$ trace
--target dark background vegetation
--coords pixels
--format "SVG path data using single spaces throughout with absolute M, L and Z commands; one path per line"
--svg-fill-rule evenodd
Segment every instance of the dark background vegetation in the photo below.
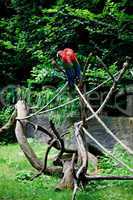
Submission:
M 47 100 L 54 94 L 55 90 L 54 88 L 61 86 L 64 82 L 61 73 L 55 70 L 51 63 L 51 59 L 56 57 L 56 52 L 60 49 L 67 47 L 73 48 L 78 54 L 78 59 L 83 67 L 90 52 L 94 53 L 89 59 L 89 63 L 92 63 L 91 70 L 86 72 L 86 79 L 88 89 L 107 79 L 108 74 L 96 60 L 95 55 L 99 55 L 107 65 L 111 72 L 114 73 L 121 67 L 126 55 L 132 57 L 133 41 L 133 2 L 130 0 L 121 0 L 117 1 L 109 0 L 57 0 L 53 1 L 45 0 L 0 0 L 0 87 L 2 92 L 5 86 L 12 85 L 18 85 L 23 88 L 20 92 L 30 91 L 33 98 L 33 103 L 36 95 L 44 96 L 47 92 Z M 15 94 L 9 87 L 6 91 L 6 106 L 1 103 L 1 114 L 0 125 L 4 124 L 13 108 L 9 105 L 15 103 L 16 99 L 14 99 Z M 120 87 L 128 83 L 132 83 L 132 79 L 131 74 L 126 73 L 119 86 Z M 111 85 L 107 84 L 103 90 L 107 89 Z M 130 63 L 130 67 L 132 67 L 132 60 Z M 44 93 L 44 87 L 46 90 Z M 3 96 L 5 94 L 1 92 Z

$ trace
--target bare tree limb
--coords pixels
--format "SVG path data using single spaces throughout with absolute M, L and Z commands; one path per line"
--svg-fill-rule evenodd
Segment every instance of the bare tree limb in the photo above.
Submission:
M 75 87 L 77 91 L 84 101 L 84 102 L 89 110 L 90 110 L 97 120 L 102 126 L 106 131 L 106 132 L 114 138 L 125 150 L 131 154 L 133 154 L 133 151 L 128 147 L 120 140 L 117 138 L 118 137 L 113 134 L 113 133 L 106 125 L 101 119 L 95 112 L 89 103 L 84 97 L 83 94 L 82 94 L 76 84 Z
M 95 113 L 95 114 L 93 114 L 86 119 L 86 121 L 88 121 L 95 117 L 95 115 L 96 114 L 99 114 L 101 112 L 105 105 L 107 103 L 115 89 L 117 84 L 123 75 L 128 66 L 128 62 L 126 61 L 123 65 L 123 67 L 121 71 L 119 73 L 117 77 L 113 83 L 113 84 L 108 93 L 106 96 L 106 97 L 103 102 L 99 108 Z M 84 122 L 81 121 L 79 122 L 78 123 L 78 124 L 82 124 Z
M 43 167 L 43 163 L 38 159 L 35 153 L 29 144 L 25 135 L 25 129 L 27 121 L 25 120 L 18 120 L 17 119 L 16 124 L 15 132 L 17 140 L 21 148 L 31 165 L 36 169 L 40 171 Z M 27 113 L 27 108 L 24 102 L 22 101 L 18 101 L 16 105 L 17 114 L 18 118 L 25 117 L 26 117 Z M 50 167 L 45 170 L 45 174 L 52 175 L 55 173 L 57 174 L 61 174 L 62 172 L 62 168 L 55 168 Z
M 48 136 L 49 136 L 51 142 L 55 137 L 55 135 L 53 134 L 45 128 L 40 125 L 37 125 L 32 122 L 28 121 L 26 122 L 30 124 L 34 127 L 34 128 L 40 131 L 41 131 Z M 67 153 L 75 153 L 76 151 L 76 150 L 64 148 L 64 152 Z M 54 143 L 54 148 L 57 148 L 55 149 L 60 150 L 61 149 L 59 143 Z M 63 140 L 62 137 L 61 140 Z
M 63 108 L 63 107 L 75 102 L 80 99 L 79 98 L 79 97 L 76 98 L 71 100 L 63 104 L 56 107 L 50 108 L 52 109 L 45 110 L 40 112 L 39 115 L 42 114 L 43 114 L 54 111 L 58 109 Z M 94 88 L 87 92 L 86 91 L 86 95 L 88 95 L 92 93 L 93 92 L 98 89 L 106 83 L 112 79 L 110 78 L 109 78 Z M 120 71 L 114 74 L 114 77 L 118 75 L 119 74 L 121 70 Z
M 56 159 L 56 160 L 60 160 L 62 156 L 65 151 L 65 149 L 64 140 L 63 140 L 58 132 L 55 127 L 54 123 L 53 123 L 51 119 L 50 124 L 50 125 L 55 135 L 59 142 L 60 146 L 60 151 Z
M 34 123 L 27 120 L 27 124 L 28 123 L 33 126 L 33 129 L 34 127 L 37 132 L 38 130 L 42 132 L 48 136 L 52 139 L 54 138 L 54 135 L 49 131 L 45 128 L 40 125 L 38 125 Z
M 79 170 L 78 169 L 76 176 L 78 180 L 82 174 L 83 175 L 86 173 L 88 165 L 88 154 L 84 145 L 83 139 L 82 138 L 80 134 L 80 131 L 81 127 L 80 127 L 75 124 L 75 135 L 76 137 L 79 150 L 78 150 L 80 154 L 82 160 L 82 164 Z
M 53 145 L 57 140 L 55 139 L 53 139 L 50 144 L 47 148 L 44 158 L 44 164 L 42 169 L 41 170 L 41 171 L 31 178 L 31 181 L 40 176 L 41 175 L 43 174 L 41 173 L 44 173 L 44 175 L 47 170 L 47 165 L 48 155 Z

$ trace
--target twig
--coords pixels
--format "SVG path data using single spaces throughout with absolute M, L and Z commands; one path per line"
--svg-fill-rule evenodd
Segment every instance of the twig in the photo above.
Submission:
M 61 138 L 62 138 L 70 133 L 68 132 L 64 132 L 66 133 L 61 134 Z

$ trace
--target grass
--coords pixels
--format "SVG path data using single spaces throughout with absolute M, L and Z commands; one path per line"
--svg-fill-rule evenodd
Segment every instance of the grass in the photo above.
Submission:
M 71 199 L 72 191 L 67 190 L 60 192 L 56 192 L 54 189 L 56 185 L 59 181 L 58 177 L 42 176 L 38 178 L 31 182 L 30 180 L 26 180 L 30 176 L 36 172 L 30 165 L 27 161 L 25 157 L 17 144 L 12 144 L 8 145 L 1 145 L 0 148 L 0 200 L 59 200 L 66 200 Z M 133 181 L 100 181 L 96 182 L 91 182 L 87 187 L 85 191 L 79 191 L 77 196 L 79 200 L 81 199 L 88 200 L 124 200 L 133 200 Z M 118 165 L 116 168 L 116 163 L 112 162 L 109 158 L 103 157 L 100 162 L 101 174 L 129 174 L 125 169 L 123 171 Z M 40 158 L 43 156 L 45 147 L 42 145 L 33 141 L 30 142 Z M 126 154 L 122 153 L 123 159 L 125 159 L 130 166 L 132 158 L 126 156 Z M 55 151 L 52 151 L 52 157 L 55 153 Z M 121 150 L 117 151 L 121 153 Z

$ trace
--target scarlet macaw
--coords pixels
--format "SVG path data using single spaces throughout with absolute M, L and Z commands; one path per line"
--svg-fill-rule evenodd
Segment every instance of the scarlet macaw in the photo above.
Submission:
M 67 77 L 69 86 L 72 87 L 73 87 L 76 79 L 79 80 L 80 80 L 80 66 L 78 62 L 76 53 L 71 49 L 70 48 L 66 48 L 63 50 L 61 50 L 57 52 L 57 57 L 58 55 L 63 63 L 63 66 L 65 70 Z

